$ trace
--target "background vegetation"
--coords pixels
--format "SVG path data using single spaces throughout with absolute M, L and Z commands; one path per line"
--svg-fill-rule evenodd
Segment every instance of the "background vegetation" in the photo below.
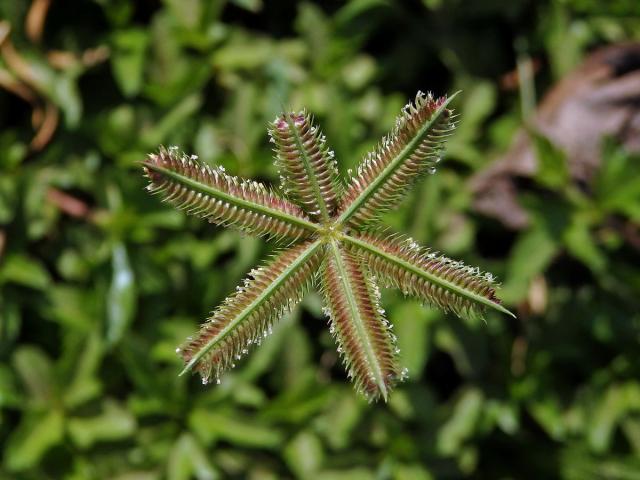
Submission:
M 640 15 L 636 1 L 555 0 L 465 1 L 461 0 L 309 2 L 170 0 L 55 0 L 45 16 L 47 2 L 28 0 L 0 2 L 1 34 L 12 28 L 0 52 L 0 412 L 1 478 L 50 479 L 349 479 L 640 479 L 640 260 L 637 249 L 610 220 L 636 227 L 640 219 L 638 159 L 609 141 L 596 180 L 580 189 L 564 174 L 563 156 L 551 149 L 540 149 L 545 168 L 518 192 L 533 221 L 519 232 L 474 212 L 468 180 L 511 144 L 534 86 L 507 82 L 520 62 L 535 59 L 539 94 L 574 67 L 592 46 L 640 37 Z M 181 365 L 173 350 L 267 252 L 266 243 L 221 230 L 173 210 L 147 195 L 138 162 L 161 144 L 177 145 L 242 176 L 276 182 L 265 126 L 284 105 L 314 111 L 346 172 L 391 125 L 400 107 L 420 89 L 441 94 L 463 89 L 456 106 L 463 119 L 442 166 L 386 221 L 427 244 L 497 274 L 503 283 L 502 295 L 519 320 L 489 313 L 486 323 L 469 324 L 385 292 L 385 304 L 411 377 L 383 404 L 368 405 L 345 379 L 316 297 L 310 295 L 296 313 L 282 322 L 266 343 L 215 386 L 202 386 L 195 377 L 176 377 Z

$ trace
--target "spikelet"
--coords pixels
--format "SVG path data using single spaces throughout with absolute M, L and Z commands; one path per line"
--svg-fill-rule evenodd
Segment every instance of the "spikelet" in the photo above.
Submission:
M 310 287 L 321 261 L 323 246 L 320 241 L 310 241 L 292 247 L 284 251 L 266 266 L 253 270 L 243 284 L 217 308 L 195 337 L 189 339 L 178 351 L 186 363 L 185 372 L 193 368 L 200 373 L 203 383 L 207 383 L 214 378 L 218 380 L 223 371 L 233 366 L 254 345 L 259 345 L 271 330 L 273 322 L 289 311 L 299 302 Z
M 341 220 L 347 221 L 349 226 L 359 230 L 376 222 L 381 214 L 390 210 L 398 204 L 420 176 L 426 173 L 434 173 L 437 164 L 440 160 L 444 146 L 444 142 L 453 130 L 452 113 L 447 107 L 455 95 L 449 98 L 443 97 L 436 99 L 431 95 L 418 92 L 414 103 L 407 104 L 397 119 L 394 129 L 385 137 L 375 150 L 367 154 L 355 173 L 349 180 L 339 211 Z
M 174 146 L 168 149 L 161 148 L 157 154 L 151 154 L 143 164 L 144 171 L 150 182 L 147 189 L 153 193 L 161 194 L 166 201 L 190 214 L 200 216 L 217 225 L 232 226 L 244 232 L 290 242 L 309 237 L 316 229 L 299 207 L 284 199 L 277 196 L 261 183 L 242 179 L 226 174 L 223 167 L 212 167 L 198 162 L 195 156 L 190 157 L 179 153 Z
M 313 126 L 311 117 L 304 111 L 296 113 L 288 113 L 278 116 L 270 126 L 269 133 L 271 142 L 275 144 L 274 152 L 277 166 L 280 172 L 282 183 L 281 187 L 290 198 L 302 207 L 311 218 L 319 220 L 328 220 L 335 212 L 340 192 L 337 167 L 333 152 L 328 147 L 324 136 L 317 126 Z
M 330 318 L 330 330 L 338 344 L 338 350 L 342 357 L 349 376 L 354 383 L 356 390 L 366 396 L 371 402 L 381 396 L 386 401 L 391 390 L 405 374 L 399 370 L 397 359 L 398 350 L 395 346 L 395 336 L 391 333 L 388 321 L 384 319 L 382 309 L 379 302 L 379 291 L 372 278 L 366 277 L 362 267 L 354 256 L 340 247 L 335 245 L 327 255 L 321 269 L 322 290 L 325 301 L 325 312 Z
M 477 268 L 468 266 L 421 247 L 411 238 L 396 236 L 381 236 L 370 232 L 354 236 L 361 244 L 350 243 L 350 250 L 360 255 L 370 271 L 377 277 L 381 285 L 399 289 L 406 295 L 412 296 L 429 305 L 437 307 L 445 311 L 450 311 L 462 318 L 475 320 L 482 317 L 484 306 L 489 306 L 506 313 L 510 313 L 501 306 L 496 294 L 497 285 L 492 275 L 488 273 L 483 273 Z M 376 255 L 368 246 L 383 253 Z

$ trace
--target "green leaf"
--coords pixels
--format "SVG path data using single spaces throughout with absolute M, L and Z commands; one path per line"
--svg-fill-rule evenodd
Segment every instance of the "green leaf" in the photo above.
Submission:
M 6 257 L 0 267 L 0 284 L 5 283 L 12 283 L 40 290 L 46 289 L 49 285 L 51 280 L 48 272 L 42 264 L 37 260 L 21 254 L 11 254 Z
M 18 191 L 15 179 L 9 174 L 3 174 L 0 178 L 0 224 L 8 224 L 13 218 L 17 210 L 18 196 Z
M 109 344 L 114 345 L 120 341 L 127 331 L 136 311 L 137 294 L 134 274 L 130 265 L 126 248 L 124 244 L 119 242 L 114 245 L 112 249 L 112 276 L 111 283 L 107 298 L 107 326 L 106 337 Z
M 84 348 L 77 358 L 76 367 L 71 380 L 65 386 L 63 394 L 63 402 L 66 408 L 73 408 L 83 404 L 96 397 L 101 393 L 102 384 L 99 378 L 98 372 L 103 355 L 103 341 L 101 336 L 95 331 L 90 333 L 86 341 Z
M 473 435 L 478 421 L 480 417 L 484 401 L 484 396 L 478 389 L 468 389 L 462 393 L 456 402 L 451 416 L 438 432 L 437 441 L 437 448 L 440 453 L 446 456 L 453 455 L 460 451 L 460 447 Z
M 640 419 L 632 416 L 627 416 L 629 417 L 623 419 L 621 423 L 622 430 L 623 430 L 626 438 L 630 445 L 632 450 L 636 456 L 640 455 Z
M 13 355 L 13 363 L 17 374 L 26 388 L 29 398 L 36 406 L 41 407 L 50 405 L 55 403 L 58 394 L 55 376 L 53 366 L 48 356 L 39 348 L 35 346 L 27 346 L 23 345 L 18 348 Z
M 231 2 L 239 7 L 254 13 L 259 12 L 263 7 L 263 0 L 231 0 Z
M 79 74 L 78 67 L 72 68 L 68 68 L 60 72 L 55 70 L 49 63 L 45 56 L 36 54 L 32 51 L 25 54 L 21 61 L 25 63 L 21 67 L 28 70 L 29 84 L 31 85 L 44 96 L 59 108 L 64 114 L 66 126 L 73 129 L 77 127 L 82 116 L 82 101 L 77 82 L 77 78 Z
M 167 480 L 189 480 L 193 478 L 200 480 L 215 480 L 221 477 L 211 464 L 206 453 L 191 434 L 187 433 L 183 433 L 176 441 L 171 450 L 168 461 L 167 470 Z
M 19 334 L 22 320 L 19 303 L 10 301 L 0 294 L 0 354 L 1 354 L 11 348 Z
M 342 75 L 343 80 L 348 87 L 355 90 L 365 87 L 376 74 L 376 63 L 372 57 L 365 55 L 359 55 L 351 62 L 343 68 Z
M 102 413 L 93 417 L 75 417 L 68 420 L 68 430 L 71 438 L 75 445 L 82 449 L 87 449 L 99 442 L 108 442 L 125 439 L 131 437 L 136 429 L 136 421 L 129 411 L 121 406 L 113 400 L 108 399 L 104 401 L 102 408 Z
M 549 230 L 542 225 L 535 225 L 528 231 L 521 233 L 510 253 L 507 268 L 507 272 L 504 286 L 502 290 L 502 297 L 508 302 L 514 303 L 522 299 L 526 294 L 531 280 L 547 268 L 559 251 L 558 239 L 554 238 Z
M 536 157 L 538 162 L 536 174 L 536 180 L 549 188 L 556 189 L 566 186 L 570 180 L 570 174 L 567 163 L 565 154 L 559 149 L 547 138 L 535 132 L 529 133 L 532 137 L 536 153 Z
M 114 77 L 123 94 L 127 97 L 132 97 L 138 94 L 142 88 L 145 62 L 149 39 L 148 33 L 144 30 L 136 28 L 132 28 L 115 32 L 112 38 L 112 46 L 111 64 Z
M 595 241 L 591 228 L 587 215 L 582 215 L 576 214 L 568 227 L 564 233 L 563 238 L 565 244 L 569 252 L 574 256 L 590 267 L 596 273 L 604 273 L 607 266 L 607 258 Z
M 637 159 L 617 145 L 607 144 L 604 150 L 600 169 L 595 176 L 595 190 L 598 204 L 607 212 L 617 212 L 628 216 L 636 221 L 640 221 L 640 164 Z
M 271 449 L 279 447 L 284 439 L 282 433 L 274 427 L 261 425 L 257 422 L 245 417 L 241 418 L 231 412 L 220 411 L 216 412 L 196 408 L 189 416 L 189 425 L 191 429 L 205 444 L 209 445 L 219 440 L 227 441 L 236 446 L 241 447 L 264 448 Z
M 4 464 L 9 471 L 16 472 L 24 471 L 34 467 L 51 448 L 62 443 L 64 431 L 64 417 L 61 411 L 54 409 L 43 413 L 28 413 L 21 421 L 17 429 L 12 432 L 7 441 L 4 452 Z
M 487 119 L 495 110 L 497 98 L 497 89 L 493 82 L 479 81 L 475 77 L 464 82 L 462 88 L 465 95 L 461 95 L 458 102 L 460 115 L 464 119 L 456 128 L 456 133 L 447 144 L 448 156 L 464 161 L 475 167 L 480 167 L 485 160 L 483 153 L 477 147 L 475 142 L 483 133 L 482 128 Z
M 142 131 L 142 135 L 140 140 L 143 145 L 154 147 L 166 141 L 180 127 L 201 108 L 203 100 L 200 94 L 193 94 L 191 95 L 186 95 L 151 127 Z
M 23 397 L 16 385 L 15 375 L 8 365 L 0 365 L 0 412 L 7 408 L 18 408 L 24 401 Z M 2 417 L 0 414 L 0 422 L 2 421 Z
M 69 128 L 74 129 L 79 126 L 82 116 L 82 112 L 83 106 L 77 82 L 77 73 L 69 71 L 59 76 L 54 83 L 55 86 L 53 92 L 52 99 L 65 114 L 65 121 Z
M 394 480 L 435 480 L 435 477 L 423 466 L 416 464 L 411 465 L 397 465 L 394 469 Z
M 346 391 L 332 401 L 326 411 L 317 421 L 318 428 L 325 438 L 330 447 L 335 450 L 340 450 L 346 448 L 349 444 L 352 437 L 353 433 L 366 409 L 362 402 L 350 393 Z
M 300 478 L 312 478 L 321 466 L 324 460 L 324 453 L 322 445 L 318 437 L 308 430 L 299 433 L 285 446 L 284 453 L 284 457 L 291 470 Z
M 567 426 L 563 416 L 562 408 L 559 401 L 552 392 L 541 398 L 532 400 L 528 406 L 528 410 L 531 415 L 552 439 L 557 441 L 561 441 L 565 439 L 567 434 Z
M 99 291 L 74 288 L 68 284 L 57 284 L 48 289 L 48 295 L 49 305 L 46 310 L 49 318 L 69 328 L 75 329 L 87 332 L 104 314 L 97 306 L 98 300 L 98 295 L 103 296 L 104 290 Z
M 563 449 L 560 459 L 559 471 L 562 479 L 573 480 L 599 480 L 603 479 L 612 480 L 636 480 L 640 469 L 640 461 L 636 455 L 620 455 L 610 454 L 605 456 L 590 454 L 584 446 L 578 445 Z
M 404 303 L 390 311 L 390 320 L 393 325 L 398 338 L 397 343 L 403 364 L 408 370 L 409 379 L 419 380 L 422 376 L 423 371 L 430 353 L 431 323 L 442 315 L 434 310 L 428 310 L 415 303 Z
M 625 384 L 614 384 L 609 387 L 599 402 L 590 418 L 588 436 L 589 444 L 593 451 L 600 453 L 606 452 L 610 448 L 613 438 L 614 431 L 621 419 L 633 413 L 637 414 L 640 410 L 640 383 L 632 381 Z
M 374 474 L 371 470 L 364 467 L 356 467 L 352 468 L 348 468 L 337 470 L 328 470 L 319 472 L 313 479 L 320 480 L 371 480 L 376 478 Z

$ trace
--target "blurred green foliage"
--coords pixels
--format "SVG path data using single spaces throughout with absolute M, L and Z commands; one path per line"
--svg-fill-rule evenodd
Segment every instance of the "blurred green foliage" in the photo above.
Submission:
M 0 94 L 0 442 L 3 451 L 0 478 L 121 479 L 311 478 L 320 480 L 482 478 L 640 479 L 640 260 L 637 251 L 614 226 L 616 221 L 640 222 L 639 161 L 611 142 L 604 148 L 602 169 L 587 193 L 570 182 L 560 154 L 539 140 L 540 174 L 520 197 L 533 218 L 529 228 L 516 234 L 472 212 L 467 179 L 508 146 L 521 120 L 518 93 L 500 90 L 498 78 L 515 67 L 516 53 L 545 59 L 538 86 L 543 90 L 578 63 L 589 46 L 640 37 L 640 11 L 636 1 L 525 0 L 472 2 L 462 0 L 311 2 L 168 0 L 93 0 L 52 2 L 40 46 L 29 41 L 23 27 L 31 1 L 1 2 L 0 17 L 11 24 L 11 42 L 29 66 L 39 101 L 54 104 L 62 113 L 56 133 L 44 150 L 31 152 L 30 104 L 3 90 Z M 456 106 L 463 118 L 440 174 L 431 177 L 386 221 L 419 240 L 498 274 L 503 282 L 502 297 L 520 313 L 517 321 L 490 313 L 485 324 L 468 324 L 385 292 L 385 302 L 411 379 L 394 392 L 389 404 L 368 405 L 356 396 L 342 372 L 316 298 L 312 296 L 218 386 L 203 387 L 193 378 L 177 376 L 181 364 L 173 350 L 266 252 L 265 243 L 202 224 L 146 196 L 138 162 L 161 144 L 176 144 L 239 175 L 275 181 L 265 126 L 284 107 L 308 107 L 323 126 L 344 172 L 390 127 L 399 108 L 419 89 L 441 93 L 464 90 Z M 76 53 L 107 45 L 109 58 L 94 65 L 52 66 L 47 56 L 52 50 Z

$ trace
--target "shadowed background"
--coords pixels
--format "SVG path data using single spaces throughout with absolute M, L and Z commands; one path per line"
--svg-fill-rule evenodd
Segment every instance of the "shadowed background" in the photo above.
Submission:
M 312 479 L 640 479 L 640 154 L 640 8 L 635 0 L 387 1 L 305 2 L 170 0 L 20 0 L 0 3 L 0 434 L 2 479 Z M 382 293 L 410 378 L 384 403 L 369 405 L 355 394 L 342 369 L 316 295 L 309 295 L 294 313 L 280 322 L 266 342 L 223 377 L 221 385 L 202 386 L 196 377 L 177 377 L 182 365 L 174 350 L 270 250 L 264 241 L 241 237 L 180 213 L 146 194 L 139 162 L 160 145 L 174 145 L 241 176 L 277 183 L 265 128 L 283 107 L 313 111 L 345 173 L 390 129 L 399 110 L 419 89 L 441 95 L 462 89 L 454 104 L 461 121 L 437 174 L 428 177 L 385 222 L 444 253 L 497 274 L 503 285 L 500 294 L 518 320 L 489 312 L 485 323 L 469 323 L 421 306 L 395 292 Z

